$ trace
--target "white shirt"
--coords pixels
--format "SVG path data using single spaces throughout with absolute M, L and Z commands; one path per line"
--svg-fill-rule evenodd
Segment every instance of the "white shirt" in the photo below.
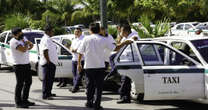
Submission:
M 74 37 L 76 38 L 72 40 L 72 44 L 71 47 L 73 50 L 77 50 L 81 44 L 84 38 L 84 36 L 82 35 L 78 38 Z M 78 61 L 78 54 L 77 53 L 73 53 L 72 51 L 72 56 L 73 56 L 72 60 L 74 61 Z M 82 56 L 82 61 L 84 59 Z
M 44 34 L 43 38 L 41 39 L 40 46 L 39 51 L 40 49 L 40 65 L 44 65 L 48 62 L 47 61 L 44 56 L 44 50 L 48 50 L 48 52 L 49 60 L 54 64 L 58 64 L 58 58 L 57 49 L 56 45 L 52 40 L 47 34 Z
M 29 60 L 29 51 L 27 50 L 26 52 L 22 52 L 18 50 L 17 49 L 18 46 L 20 45 L 24 46 L 24 42 L 29 41 L 25 38 L 25 36 L 23 40 L 18 40 L 14 38 L 13 37 L 10 41 L 11 52 L 12 56 L 13 60 L 12 58 L 13 65 L 24 64 L 29 64 L 30 63 Z
M 113 51 L 108 50 L 110 49 L 106 49 L 104 50 L 105 56 L 105 61 L 108 62 L 109 62 L 109 58 L 112 52 Z M 108 35 L 106 38 L 107 40 L 113 44 L 117 44 L 116 43 L 113 37 L 109 34 Z
M 115 44 L 112 43 L 107 40 L 107 38 L 105 38 L 97 34 L 92 34 L 92 35 L 85 37 L 80 47 L 79 47 L 77 52 L 81 54 L 84 54 L 85 58 L 85 62 L 84 67 L 85 69 L 89 69 L 104 68 L 105 66 L 104 61 L 105 63 L 105 55 L 104 50 L 106 49 L 110 49 L 108 50 L 112 51 L 116 48 Z
M 124 37 L 122 38 L 121 42 L 123 42 L 128 39 L 132 39 L 132 37 L 137 37 L 138 40 L 141 38 L 139 37 L 137 32 L 135 31 L 131 33 L 126 37 L 128 38 Z

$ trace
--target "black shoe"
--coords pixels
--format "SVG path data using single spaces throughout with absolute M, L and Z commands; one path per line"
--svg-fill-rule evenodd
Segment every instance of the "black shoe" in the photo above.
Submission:
M 71 91 L 73 93 L 75 93 L 79 91 L 79 88 L 72 88 Z
M 34 106 L 36 104 L 33 102 L 31 102 L 27 100 L 22 102 L 24 103 L 23 104 L 27 105 L 28 106 Z
M 16 104 L 15 107 L 18 108 L 29 108 L 28 105 L 22 104 Z
M 122 104 L 127 103 L 131 103 L 131 101 L 129 100 L 122 99 L 124 100 L 117 101 L 117 104 Z
M 85 106 L 88 108 L 93 108 L 93 103 L 91 103 L 87 102 L 86 104 L 85 102 Z
M 50 95 L 49 93 L 49 97 L 56 97 L 56 94 L 51 93 Z
M 61 86 L 62 83 L 60 82 L 55 86 Z
M 43 100 L 53 100 L 53 98 L 51 97 L 42 97 Z
M 67 86 L 66 83 L 63 83 L 59 86 L 62 87 L 66 87 Z
M 99 107 L 94 107 L 94 110 L 104 110 L 102 106 L 97 106 Z

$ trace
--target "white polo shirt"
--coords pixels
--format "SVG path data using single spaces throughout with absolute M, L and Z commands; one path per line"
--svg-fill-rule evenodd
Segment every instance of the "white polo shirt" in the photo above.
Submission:
M 107 38 L 105 38 L 97 34 L 92 34 L 92 35 L 85 37 L 80 47 L 79 47 L 77 52 L 81 54 L 84 54 L 85 58 L 85 62 L 84 67 L 85 69 L 89 69 L 104 68 L 105 66 L 104 61 L 105 63 L 105 54 L 104 50 L 107 49 L 111 51 L 113 51 L 116 47 L 116 45 L 111 42 L 108 41 Z
M 82 35 L 78 38 L 74 37 L 76 38 L 72 40 L 72 44 L 71 47 L 73 50 L 77 50 L 81 44 L 84 38 L 84 36 Z M 72 51 L 72 57 L 73 55 L 72 60 L 73 61 L 78 61 L 78 54 L 77 53 L 73 53 Z M 84 59 L 82 56 L 82 61 Z
M 40 45 L 40 49 L 39 47 L 40 53 L 40 65 L 45 65 L 47 62 L 44 56 L 44 50 L 48 50 L 48 54 L 50 61 L 54 64 L 58 64 L 58 57 L 56 44 L 52 41 L 52 39 L 46 34 L 45 33 L 41 40 Z
M 105 56 L 105 61 L 108 62 L 109 62 L 109 58 L 111 54 L 113 51 L 108 50 L 110 49 L 106 49 L 104 50 Z M 109 34 L 108 35 L 106 38 L 108 41 L 114 44 L 116 44 L 116 43 L 113 37 Z
M 140 38 L 137 32 L 133 31 L 135 32 L 130 33 L 127 38 L 125 37 L 122 38 L 121 42 L 123 42 L 128 39 L 132 39 L 132 37 L 137 37 L 138 41 Z
M 20 45 L 24 46 L 24 42 L 29 41 L 25 38 L 25 36 L 23 40 L 18 40 L 14 38 L 13 37 L 10 41 L 10 45 L 11 49 L 12 59 L 13 65 L 24 64 L 29 64 L 30 63 L 29 60 L 29 51 L 27 50 L 26 52 L 22 52 L 18 50 L 17 49 L 18 46 Z

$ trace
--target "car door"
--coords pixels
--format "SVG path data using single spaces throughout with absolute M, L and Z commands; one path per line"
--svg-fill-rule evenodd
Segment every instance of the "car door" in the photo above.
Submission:
M 8 32 L 8 36 L 7 34 L 5 45 L 4 44 L 5 49 L 4 53 L 6 56 L 6 61 L 7 65 L 13 65 L 13 60 L 11 51 L 10 42 L 10 41 L 13 37 L 11 32 Z
M 147 100 L 171 99 L 189 99 L 204 98 L 205 94 L 204 93 L 205 88 L 204 85 L 204 72 L 205 70 L 200 63 L 190 57 L 179 51 L 162 43 L 153 43 L 155 42 L 150 43 L 146 42 L 147 43 L 141 43 L 137 42 L 137 46 L 143 62 L 142 68 L 144 75 L 144 99 Z M 157 63 L 152 63 L 153 60 L 159 62 Z M 146 56 L 151 56 L 150 58 L 146 58 Z M 160 58 L 161 60 L 162 58 L 162 64 L 161 62 Z M 149 48 L 144 48 L 144 47 L 148 47 Z
M 58 60 L 58 64 L 56 65 L 56 69 L 55 78 L 72 78 L 72 69 L 71 71 L 72 56 L 68 48 L 67 48 L 59 42 L 58 42 L 54 40 L 53 40 L 54 42 L 57 46 Z M 40 40 L 42 39 L 37 39 L 36 37 L 35 41 L 35 45 L 38 51 L 38 56 L 40 55 L 39 48 Z M 41 81 L 43 79 L 42 76 L 42 69 L 40 64 L 38 67 L 38 75 Z
M 6 49 L 5 44 L 5 40 L 8 33 L 6 32 L 2 33 L 0 35 L 0 64 L 6 64 L 6 58 L 5 51 Z
M 114 61 L 119 74 L 126 76 L 128 76 L 131 80 L 132 78 L 132 86 L 134 90 L 134 92 L 139 91 L 142 93 L 144 92 L 144 81 L 142 67 L 141 58 L 138 54 L 138 49 L 136 48 L 136 44 L 132 43 L 134 44 L 130 44 L 121 49 L 115 58 Z

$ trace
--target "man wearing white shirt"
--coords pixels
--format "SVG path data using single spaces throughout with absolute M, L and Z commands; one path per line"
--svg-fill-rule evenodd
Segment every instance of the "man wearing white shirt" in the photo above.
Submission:
M 73 39 L 72 44 L 70 49 L 72 52 L 72 65 L 73 81 L 73 87 L 71 91 L 73 93 L 77 92 L 79 90 L 79 86 L 81 82 L 81 80 L 84 74 L 84 71 L 82 71 L 79 73 L 78 74 L 77 67 L 78 55 L 77 50 L 80 46 L 82 41 L 84 38 L 83 34 L 82 36 L 82 32 L 81 28 L 76 28 L 74 31 L 75 38 Z M 84 64 L 84 59 L 82 56 L 82 60 L 81 62 L 83 66 Z
M 104 37 L 110 42 L 114 44 L 116 43 L 112 36 L 111 35 L 107 33 L 106 29 L 103 27 L 101 27 L 100 30 L 100 35 Z M 104 50 L 105 55 L 105 59 L 106 67 L 107 68 L 109 64 L 109 60 L 111 60 L 109 58 L 111 54 L 112 51 L 110 51 L 107 49 Z
M 120 49 L 123 46 L 132 42 L 128 40 L 123 43 L 120 45 L 116 46 L 114 43 L 110 42 L 105 38 L 99 35 L 100 29 L 99 25 L 92 23 L 89 28 L 90 28 L 90 31 L 91 35 L 87 37 L 85 37 L 81 45 L 78 49 L 77 52 L 79 53 L 78 60 L 78 71 L 82 71 L 81 60 L 81 59 L 84 54 L 85 58 L 85 62 L 84 67 L 86 73 L 87 81 L 87 100 L 86 107 L 90 108 L 94 107 L 94 110 L 100 110 L 104 109 L 100 106 L 101 102 L 102 93 L 103 87 L 104 78 L 105 64 L 105 54 L 103 50 L 107 49 L 111 51 Z M 94 99 L 94 97 L 95 91 L 96 89 L 96 95 Z
M 16 82 L 15 95 L 15 102 L 16 108 L 28 108 L 28 106 L 32 106 L 36 104 L 35 103 L 28 101 L 30 87 L 32 83 L 32 79 L 31 68 L 29 60 L 29 50 L 33 48 L 33 46 L 32 42 L 28 41 L 24 36 L 21 29 L 17 27 L 12 29 L 13 38 L 10 41 L 10 45 L 11 49 L 12 57 L 16 78 L 17 84 Z
M 50 26 L 46 26 L 45 29 L 45 33 L 42 39 L 41 38 L 40 47 L 40 64 L 42 67 L 43 73 L 43 77 L 42 94 L 42 98 L 45 99 L 49 100 L 53 99 L 51 97 L 56 95 L 51 93 L 53 85 L 55 74 L 56 68 L 56 64 L 58 64 L 58 60 L 57 49 L 56 44 L 52 41 L 51 37 L 53 36 L 53 28 Z
M 131 88 L 131 79 L 129 77 L 125 76 L 121 76 L 121 86 L 119 90 L 120 95 L 120 99 L 122 100 L 116 102 L 119 104 L 126 103 L 131 103 L 131 98 L 130 94 Z M 132 33 L 131 28 L 127 23 L 125 26 L 124 24 L 121 28 L 121 37 L 122 35 L 121 43 L 131 39 L 131 40 L 135 40 L 135 41 L 140 39 L 137 32 L 133 32 Z

